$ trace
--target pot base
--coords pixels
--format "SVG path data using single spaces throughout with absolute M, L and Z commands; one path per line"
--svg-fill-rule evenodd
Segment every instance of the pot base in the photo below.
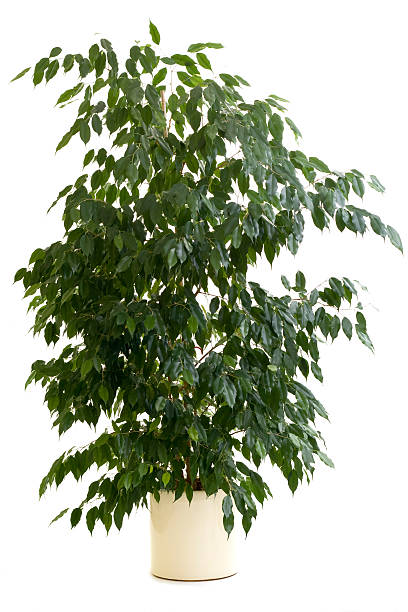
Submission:
M 162 576 L 160 576 L 151 572 L 152 576 L 161 580 L 173 581 L 184 582 L 198 582 L 211 581 L 222 580 L 235 576 L 238 572 L 224 576 L 217 577 L 213 578 L 200 578 L 194 579 L 174 578 L 170 578 Z

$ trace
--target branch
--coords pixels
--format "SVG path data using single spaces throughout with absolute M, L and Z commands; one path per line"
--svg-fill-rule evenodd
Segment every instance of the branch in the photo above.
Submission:
M 204 358 L 216 348 L 221 345 L 228 339 L 227 337 L 223 337 L 212 347 L 205 353 L 204 353 L 196 363 L 197 364 L 201 362 Z

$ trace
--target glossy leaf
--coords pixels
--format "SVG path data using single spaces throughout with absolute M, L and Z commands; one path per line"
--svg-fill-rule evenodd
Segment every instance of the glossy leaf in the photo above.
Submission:
M 149 26 L 150 33 L 152 40 L 155 44 L 159 44 L 160 42 L 160 35 L 158 30 L 156 26 L 150 21 Z
M 10 82 L 16 81 L 17 80 L 24 76 L 31 68 L 32 67 L 27 67 L 20 72 L 13 78 L 12 78 Z
M 403 252 L 403 247 L 401 239 L 398 233 L 392 226 L 388 225 L 387 228 L 387 232 L 390 240 L 394 247 L 395 246 L 402 254 Z
M 171 476 L 170 475 L 168 472 L 164 472 L 162 476 L 162 480 L 165 487 L 167 486 L 170 481 Z
M 50 525 L 52 524 L 64 516 L 69 510 L 69 508 L 66 508 L 63 510 L 51 520 Z
M 199 65 L 206 69 L 211 70 L 212 70 L 211 64 L 207 56 L 203 53 L 197 53 L 196 55 Z

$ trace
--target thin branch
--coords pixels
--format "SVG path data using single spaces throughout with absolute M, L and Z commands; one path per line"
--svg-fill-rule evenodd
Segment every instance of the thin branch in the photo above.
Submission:
M 224 337 L 212 347 L 205 353 L 204 353 L 196 363 L 198 364 L 199 363 L 210 353 L 216 348 L 224 343 L 227 339 L 227 337 Z

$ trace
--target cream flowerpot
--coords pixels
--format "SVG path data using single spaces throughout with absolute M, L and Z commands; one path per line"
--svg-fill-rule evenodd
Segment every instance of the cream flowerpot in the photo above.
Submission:
M 237 571 L 236 544 L 236 527 L 228 538 L 223 526 L 222 501 L 226 494 L 220 491 L 215 495 L 208 497 L 204 491 L 195 491 L 190 505 L 185 495 L 174 502 L 174 492 L 162 492 L 158 503 L 151 494 L 151 573 L 158 577 L 176 580 L 209 580 L 222 578 L 234 575 Z

